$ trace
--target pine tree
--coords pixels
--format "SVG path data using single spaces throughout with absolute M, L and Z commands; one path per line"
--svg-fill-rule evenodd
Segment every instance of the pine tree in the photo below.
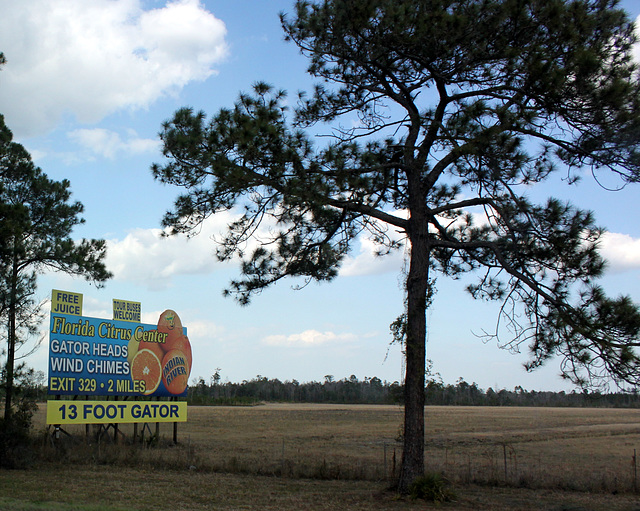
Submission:
M 106 245 L 105 240 L 88 240 L 74 241 L 71 237 L 72 229 L 85 221 L 80 217 L 83 210 L 81 202 L 70 202 L 69 180 L 58 181 L 52 180 L 35 164 L 23 146 L 13 141 L 12 133 L 4 122 L 4 117 L 0 114 L 0 315 L 6 320 L 7 358 L 5 373 L 5 420 L 11 419 L 16 347 L 26 340 L 18 336 L 19 332 L 32 333 L 39 320 L 38 309 L 39 304 L 33 298 L 37 282 L 37 275 L 46 270 L 61 271 L 69 274 L 82 276 L 99 285 L 111 276 L 104 264 Z
M 394 333 L 403 340 L 406 356 L 404 449 L 399 489 L 405 493 L 413 480 L 424 472 L 424 418 L 426 309 L 435 295 L 435 277 L 455 277 L 468 273 L 479 277 L 467 290 L 476 298 L 502 301 L 500 316 L 515 332 L 510 344 L 531 346 L 531 369 L 553 356 L 562 356 L 564 375 L 579 385 L 597 384 L 603 377 L 636 385 L 640 374 L 638 353 L 640 310 L 628 297 L 609 299 L 595 282 L 605 267 L 597 248 L 602 232 L 591 213 L 553 197 L 537 205 L 528 198 L 528 189 L 562 172 L 573 185 L 585 174 L 615 174 L 623 185 L 640 180 L 640 80 L 630 52 L 635 39 L 632 23 L 614 0 L 326 0 L 296 2 L 294 16 L 281 16 L 285 34 L 309 59 L 308 73 L 321 80 L 311 95 L 301 95 L 299 106 L 289 117 L 284 93 L 262 83 L 208 120 L 204 113 L 181 108 L 163 127 L 161 136 L 168 162 L 152 167 L 156 179 L 185 188 L 162 222 L 173 233 L 191 233 L 209 215 L 236 207 L 243 211 L 218 248 L 220 260 L 243 255 L 242 276 L 226 290 L 245 304 L 253 294 L 287 276 L 321 281 L 333 279 L 357 237 L 368 232 L 386 254 L 403 246 L 388 231 L 400 231 L 409 250 L 406 283 L 406 313 L 394 323 Z M 276 226 L 273 238 L 246 255 L 243 244 L 267 218 Z M 314 146 L 311 129 L 328 122 L 333 134 L 332 143 Z

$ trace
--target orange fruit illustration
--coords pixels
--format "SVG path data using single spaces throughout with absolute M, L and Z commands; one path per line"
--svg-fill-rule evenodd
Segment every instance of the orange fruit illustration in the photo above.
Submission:
M 166 354 L 167 353 L 172 350 L 179 350 L 185 355 L 189 372 L 190 373 L 192 362 L 192 352 L 190 342 L 187 336 L 181 334 L 181 335 L 173 337 L 162 346 Z
M 183 327 L 180 319 L 178 315 L 175 311 L 168 309 L 170 310 L 166 310 L 160 315 L 157 326 L 157 331 L 168 334 L 168 337 L 172 337 L 174 335 L 181 335 L 183 332 Z
M 157 355 L 152 351 L 148 349 L 140 349 L 134 357 L 130 368 L 132 380 L 137 381 L 144 381 L 144 386 L 145 390 L 142 394 L 149 395 L 156 391 L 161 380 L 162 369 L 160 361 Z
M 187 386 L 189 373 L 189 368 L 186 356 L 182 351 L 175 349 L 166 353 L 162 362 L 162 380 L 168 392 L 175 395 L 182 394 L 185 390 Z
M 150 331 L 146 331 L 142 333 L 142 339 L 140 340 L 138 350 L 147 349 L 153 352 L 157 356 L 159 360 L 163 359 L 165 351 L 163 348 L 163 344 L 156 342 L 157 338 L 154 334 L 156 333 L 155 329 Z

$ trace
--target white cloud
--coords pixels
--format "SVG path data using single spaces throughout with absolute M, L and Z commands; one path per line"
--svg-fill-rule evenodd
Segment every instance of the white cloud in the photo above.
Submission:
M 237 264 L 237 260 L 222 264 L 215 257 L 216 244 L 213 238 L 220 239 L 227 229 L 228 225 L 237 219 L 237 214 L 232 211 L 219 213 L 205 220 L 199 234 L 189 239 L 183 236 L 161 237 L 162 229 L 135 229 L 129 232 L 123 240 L 113 239 L 108 241 L 107 266 L 117 280 L 132 282 L 153 290 L 167 289 L 172 286 L 174 277 L 192 274 L 209 274 Z M 386 256 L 376 256 L 376 252 L 379 248 L 372 240 L 364 238 L 360 240 L 360 252 L 354 257 L 348 257 L 340 269 L 340 276 L 377 275 L 390 272 L 399 273 L 403 267 L 405 255 L 404 250 L 396 251 Z M 640 269 L 640 240 L 625 234 L 613 233 L 604 233 L 600 247 L 601 254 L 608 261 L 608 271 L 617 272 Z M 264 225 L 256 235 L 264 240 L 270 225 Z M 258 242 L 254 239 L 247 246 L 248 253 L 257 246 Z
M 131 131 L 127 134 L 128 138 L 124 141 L 117 132 L 99 128 L 93 129 L 78 129 L 69 133 L 68 136 L 72 141 L 86 149 L 93 155 L 101 156 L 106 158 L 113 159 L 118 155 L 122 153 L 129 154 L 140 154 L 150 152 L 158 151 L 160 147 L 159 140 L 139 138 L 135 132 Z
M 379 246 L 370 239 L 362 238 L 360 242 L 360 251 L 356 256 L 346 258 L 340 270 L 340 276 L 377 275 L 390 272 L 399 272 L 403 267 L 406 255 L 405 250 L 399 250 L 385 256 L 378 256 Z M 624 234 L 607 232 L 602 236 L 600 244 L 600 253 L 607 262 L 607 271 L 615 273 L 631 270 L 640 269 L 640 239 Z M 487 219 L 485 215 L 473 213 L 476 226 L 486 223 Z M 393 232 L 394 240 L 401 240 L 401 235 Z
M 165 289 L 172 286 L 173 278 L 180 275 L 193 274 L 208 274 L 221 269 L 229 264 L 237 264 L 237 260 L 222 264 L 215 257 L 216 244 L 213 238 L 220 239 L 226 233 L 227 225 L 238 218 L 232 211 L 217 214 L 204 221 L 200 234 L 189 239 L 183 236 L 161 237 L 162 229 L 135 229 L 130 231 L 124 239 L 112 239 L 108 241 L 107 258 L 107 265 L 116 280 L 133 282 L 153 290 Z M 404 252 L 400 250 L 383 257 L 376 256 L 375 251 L 379 248 L 371 240 L 361 239 L 361 251 L 357 256 L 347 258 L 340 270 L 340 276 L 372 275 L 392 272 L 397 273 L 402 269 Z M 267 239 L 269 226 L 265 223 L 255 235 L 262 240 Z M 259 244 L 255 238 L 247 244 L 246 250 L 248 254 Z
M 199 343 L 209 345 L 213 344 L 213 339 L 224 333 L 225 329 L 217 323 L 209 320 L 190 320 L 187 325 L 188 331 L 188 335 L 190 339 L 199 339 Z
M 140 0 L 31 0 L 27 1 L 0 0 L 0 47 L 8 61 L 0 73 L 0 109 L 5 115 L 7 124 L 19 138 L 49 131 L 66 115 L 71 114 L 82 123 L 93 123 L 118 110 L 144 108 L 163 96 L 175 93 L 191 81 L 205 79 L 214 73 L 213 66 L 224 58 L 227 52 L 225 25 L 204 8 L 199 0 L 174 0 L 157 9 L 143 10 Z
M 600 246 L 601 255 L 608 261 L 608 271 L 614 272 L 619 272 L 636 269 L 640 269 L 640 240 L 625 234 L 606 232 L 603 237 Z
M 403 267 L 406 253 L 404 249 L 395 250 L 388 254 L 379 255 L 384 252 L 384 248 L 377 244 L 369 237 L 360 237 L 360 250 L 358 254 L 354 256 L 349 256 L 344 259 L 339 272 L 340 276 L 348 276 L 377 275 L 390 272 L 397 273 L 401 271 Z M 402 242 L 406 236 L 394 227 L 381 224 L 380 230 L 386 230 L 386 235 L 395 242 Z M 407 218 L 409 212 L 405 210 L 399 210 L 392 213 L 397 216 Z
M 211 240 L 200 237 L 189 239 L 182 237 L 162 238 L 160 229 L 136 229 L 130 232 L 122 241 L 113 240 L 108 242 L 107 259 L 107 266 L 114 274 L 114 279 L 132 282 L 142 285 L 152 290 L 161 290 L 172 286 L 172 277 L 183 274 L 211 273 L 214 268 L 213 246 Z
M 201 233 L 189 239 L 183 236 L 161 237 L 162 229 L 133 229 L 123 240 L 108 240 L 106 264 L 116 280 L 132 282 L 152 290 L 163 290 L 172 286 L 174 277 L 189 274 L 209 274 L 224 266 L 214 257 L 215 245 L 211 238 L 214 235 L 219 235 L 233 219 L 231 213 L 220 213 L 205 221 Z
M 173 278 L 180 275 L 207 274 L 226 268 L 230 265 L 237 265 L 239 260 L 235 258 L 228 262 L 219 262 L 215 256 L 217 244 L 228 232 L 228 226 L 239 219 L 240 214 L 233 210 L 216 213 L 204 220 L 198 230 L 189 238 L 183 235 L 162 237 L 163 230 L 158 228 L 139 228 L 131 230 L 123 239 L 107 239 L 107 266 L 117 280 L 133 282 L 153 290 L 165 289 L 172 286 Z M 242 248 L 248 254 L 273 235 L 269 232 L 274 224 L 270 219 L 265 219 L 258 229 Z
M 351 342 L 355 340 L 357 336 L 348 333 L 338 334 L 328 331 L 324 332 L 320 332 L 316 330 L 307 330 L 301 333 L 288 335 L 271 335 L 262 339 L 262 343 L 273 346 L 300 347 L 305 347 L 339 343 L 340 344 Z
M 350 276 L 377 275 L 391 272 L 398 273 L 402 270 L 405 255 L 403 250 L 397 250 L 381 257 L 378 253 L 381 248 L 370 239 L 364 238 L 360 240 L 360 252 L 354 257 L 348 256 L 344 261 L 339 271 L 340 276 Z
M 162 229 L 146 229 L 140 228 L 131 230 L 123 240 L 113 239 L 107 241 L 107 266 L 117 280 L 133 282 L 153 290 L 159 290 L 171 287 L 173 278 L 180 275 L 208 274 L 238 263 L 238 258 L 224 263 L 219 262 L 215 256 L 218 241 L 228 233 L 228 225 L 238 220 L 240 214 L 232 210 L 217 213 L 205 219 L 197 232 L 190 239 L 182 235 L 162 237 Z M 247 253 L 251 253 L 262 242 L 271 238 L 270 230 L 274 223 L 269 219 L 265 219 L 251 239 L 247 241 L 243 249 Z

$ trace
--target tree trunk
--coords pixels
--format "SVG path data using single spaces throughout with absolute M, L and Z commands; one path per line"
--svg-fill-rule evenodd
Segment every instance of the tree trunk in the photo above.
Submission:
M 424 423 L 426 344 L 426 311 L 428 283 L 429 254 L 428 237 L 427 232 L 422 232 L 426 223 L 409 233 L 411 243 L 410 266 L 406 284 L 407 292 L 406 357 L 406 372 L 404 394 L 405 415 L 404 422 L 404 442 L 402 462 L 398 488 L 400 493 L 407 493 L 412 482 L 418 477 L 424 475 Z M 420 225 L 419 219 L 413 219 L 418 221 L 414 225 Z
M 16 296 L 18 275 L 17 274 L 17 256 L 15 242 L 14 244 L 14 251 L 12 270 L 8 320 L 8 333 L 7 337 L 8 343 L 6 370 L 5 405 L 4 417 L 7 422 L 11 419 L 14 381 L 15 350 L 16 342 Z

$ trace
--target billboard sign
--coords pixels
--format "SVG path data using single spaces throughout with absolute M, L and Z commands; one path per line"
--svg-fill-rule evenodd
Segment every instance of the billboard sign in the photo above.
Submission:
M 114 316 L 117 310 L 123 319 L 102 319 L 81 315 L 82 294 L 54 291 L 50 324 L 49 357 L 49 394 L 54 395 L 179 397 L 186 396 L 192 358 L 191 348 L 186 329 L 182 326 L 179 316 L 172 310 L 166 310 L 160 316 L 157 324 L 143 324 L 132 320 L 140 311 L 139 303 L 120 300 L 114 302 Z M 74 313 L 65 314 L 53 312 L 55 304 L 61 304 L 61 308 Z

